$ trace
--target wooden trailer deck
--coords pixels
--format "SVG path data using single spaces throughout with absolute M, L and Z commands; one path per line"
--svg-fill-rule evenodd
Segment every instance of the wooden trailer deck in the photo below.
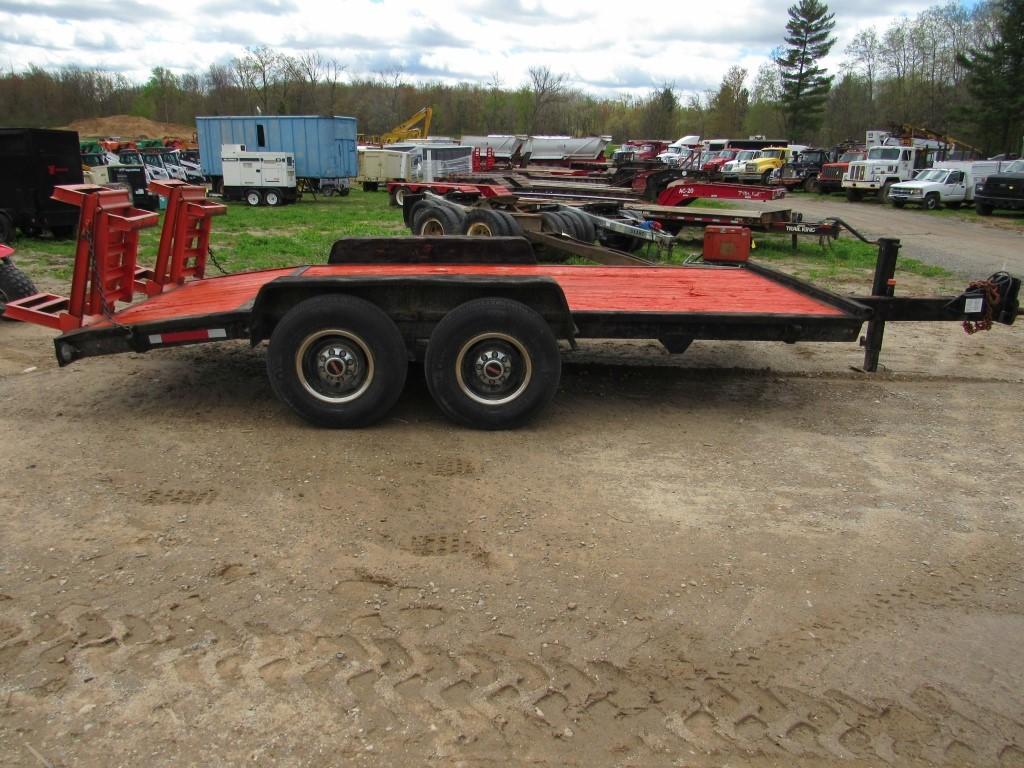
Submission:
M 242 273 L 194 281 L 116 312 L 112 320 L 121 325 L 137 325 L 243 311 L 251 307 L 261 287 L 280 277 L 325 278 L 410 278 L 442 276 L 512 278 L 551 278 L 562 288 L 571 313 L 629 313 L 743 315 L 803 315 L 809 318 L 846 316 L 845 310 L 748 268 L 697 266 L 667 267 L 614 267 L 527 265 L 332 264 Z M 102 318 L 90 327 L 100 327 L 111 322 Z

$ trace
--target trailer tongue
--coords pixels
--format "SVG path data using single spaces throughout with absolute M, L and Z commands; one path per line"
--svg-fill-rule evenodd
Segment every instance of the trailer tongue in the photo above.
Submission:
M 225 207 L 204 199 L 202 190 L 176 181 L 152 184 L 153 191 L 170 198 L 156 263 L 151 271 L 137 265 L 138 230 L 156 224 L 156 214 L 134 210 L 125 191 L 82 185 L 58 189 L 57 196 L 82 208 L 71 296 L 38 294 L 7 303 L 6 316 L 60 330 L 54 344 L 61 366 L 84 357 L 241 338 L 254 345 L 268 338 L 267 373 L 276 394 L 305 419 L 330 427 L 357 427 L 380 420 L 402 393 L 409 360 L 423 360 L 429 390 L 444 414 L 467 426 L 492 429 L 516 427 L 531 418 L 555 395 L 560 375 L 559 339 L 573 345 L 578 338 L 658 339 L 670 352 L 682 352 L 696 339 L 799 341 L 854 341 L 867 321 L 865 370 L 876 370 L 886 321 L 956 320 L 982 327 L 1016 320 L 1020 281 L 1004 274 L 973 284 L 961 295 L 932 299 L 894 297 L 892 283 L 899 241 L 882 240 L 872 296 L 847 298 L 745 260 L 682 266 L 563 266 L 539 264 L 524 238 L 362 238 L 336 241 L 327 264 L 205 277 L 210 223 Z M 141 292 L 145 299 L 119 309 Z

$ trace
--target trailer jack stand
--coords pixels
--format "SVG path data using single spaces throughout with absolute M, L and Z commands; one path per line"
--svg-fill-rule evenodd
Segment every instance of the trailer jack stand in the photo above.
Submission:
M 900 244 L 899 239 L 879 238 L 878 243 L 878 252 L 871 296 L 893 297 L 895 289 L 895 281 L 894 277 Z M 865 349 L 863 369 L 866 372 L 877 372 L 886 324 L 885 319 L 872 319 L 868 322 L 866 335 L 861 337 L 860 343 Z

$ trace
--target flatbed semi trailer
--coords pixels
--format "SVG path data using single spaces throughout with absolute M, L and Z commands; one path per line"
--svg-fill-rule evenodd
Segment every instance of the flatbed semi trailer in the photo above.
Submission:
M 336 241 L 326 263 L 205 278 L 206 244 L 211 219 L 222 208 L 200 198 L 196 188 L 164 181 L 156 191 L 170 196 L 156 267 L 147 270 L 134 263 L 138 229 L 155 223 L 155 215 L 133 210 L 125 192 L 86 186 L 62 191 L 65 202 L 79 196 L 83 210 L 71 297 L 40 294 L 8 303 L 5 315 L 62 331 L 53 343 L 60 366 L 92 356 L 240 339 L 255 345 L 268 339 L 267 370 L 274 393 L 307 421 L 331 427 L 358 427 L 380 420 L 401 395 L 410 361 L 422 360 L 429 391 L 445 415 L 470 427 L 493 429 L 516 427 L 537 414 L 555 394 L 561 371 L 560 341 L 574 346 L 577 339 L 658 339 L 670 352 L 681 353 L 696 339 L 783 341 L 854 341 L 867 321 L 865 369 L 876 368 L 886 320 L 960 320 L 982 325 L 1015 321 L 1020 281 L 1003 274 L 973 285 L 958 296 L 929 299 L 894 298 L 892 280 L 899 242 L 882 240 L 873 294 L 853 300 L 751 262 L 673 266 L 573 266 L 538 264 L 527 240 L 515 237 L 357 238 Z M 148 297 L 122 309 L 115 305 L 139 292 Z

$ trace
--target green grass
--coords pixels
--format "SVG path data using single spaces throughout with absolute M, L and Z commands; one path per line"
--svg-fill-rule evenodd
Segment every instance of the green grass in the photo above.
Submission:
M 756 260 L 778 262 L 793 265 L 795 273 L 810 280 L 837 279 L 860 276 L 867 272 L 873 272 L 877 256 L 877 246 L 847 237 L 843 239 L 832 241 L 831 245 L 822 246 L 815 240 L 801 237 L 795 252 L 791 246 L 790 236 L 755 236 L 755 249 L 751 255 Z M 901 257 L 897 263 L 897 273 L 909 274 L 931 278 L 945 278 L 951 276 L 950 272 L 940 267 L 929 265 L 914 259 Z

